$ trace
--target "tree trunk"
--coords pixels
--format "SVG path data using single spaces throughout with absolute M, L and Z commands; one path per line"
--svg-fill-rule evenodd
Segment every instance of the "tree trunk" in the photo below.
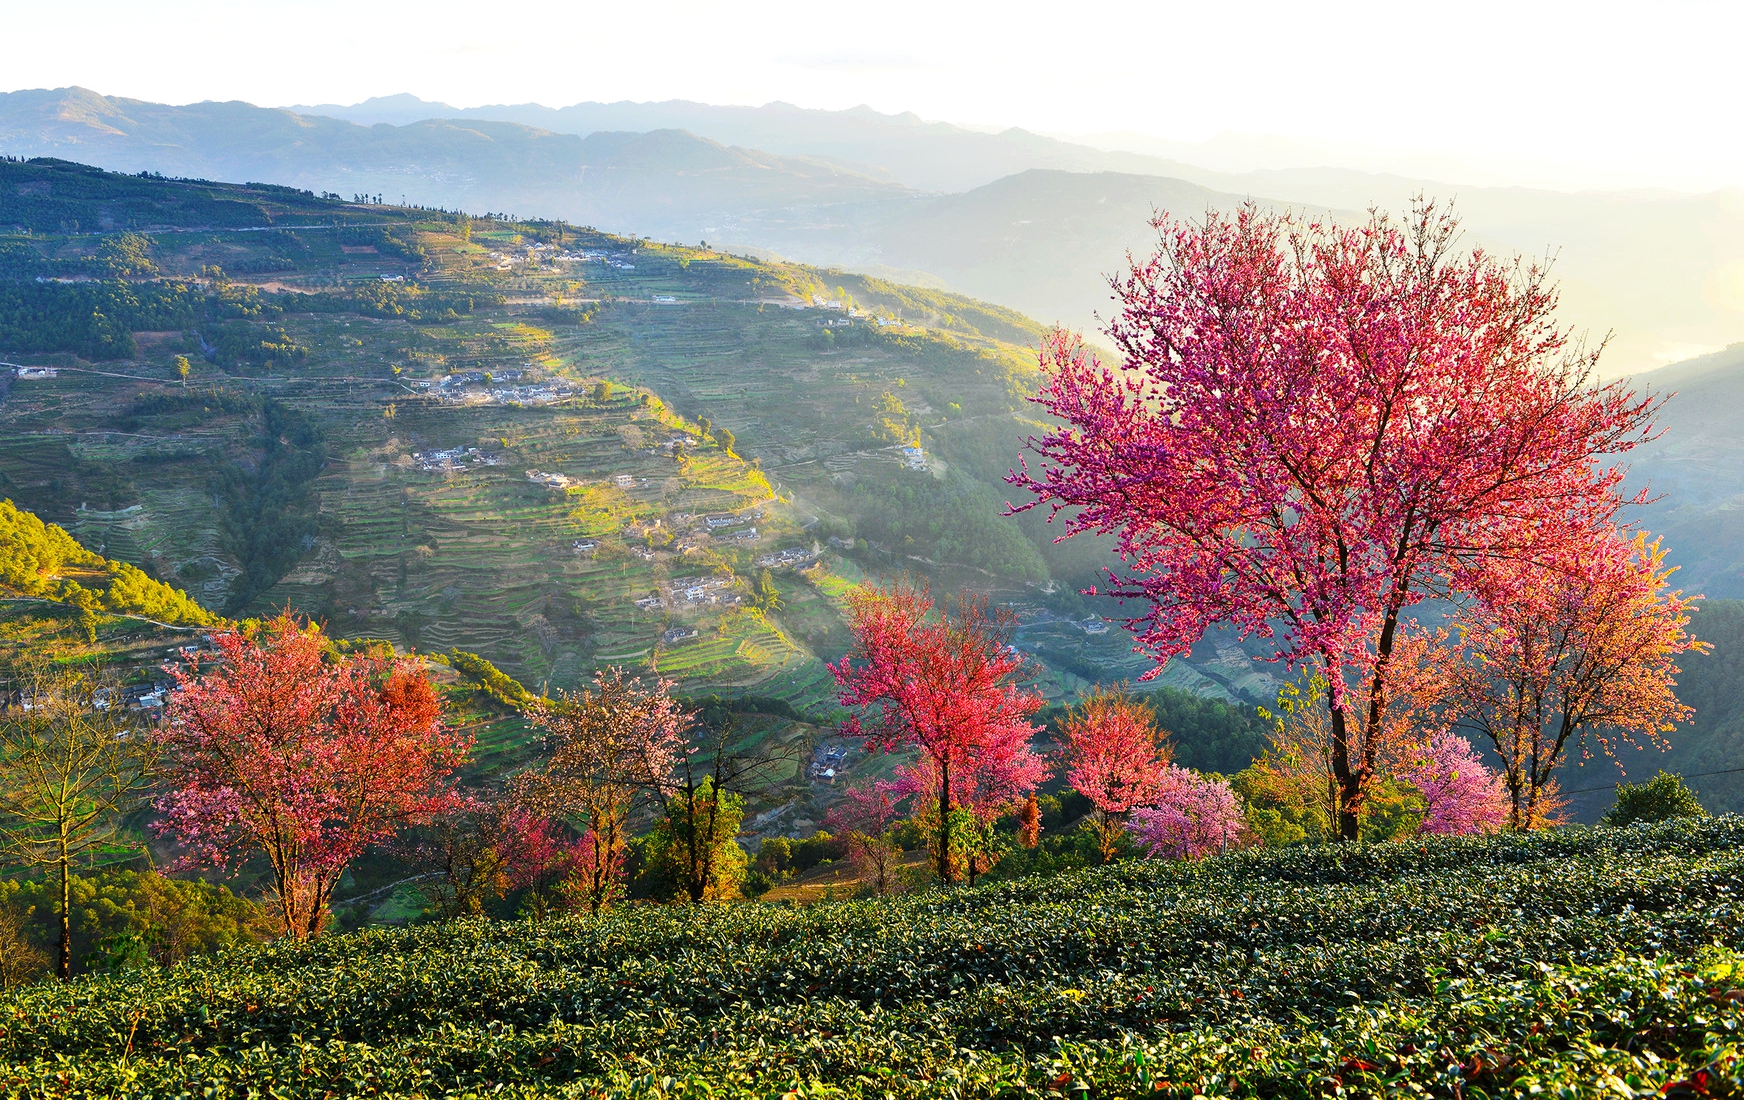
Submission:
M 70 895 L 70 857 L 67 850 L 66 837 L 62 835 L 58 862 L 60 891 L 59 914 L 58 976 L 64 981 L 70 980 L 71 972 Z
M 1350 766 L 1348 726 L 1345 711 L 1331 704 L 1329 687 L 1329 705 L 1331 712 L 1332 768 L 1336 782 L 1339 804 L 1337 808 L 1339 837 L 1341 842 L 1360 840 L 1360 779 Z
M 696 862 L 691 874 L 691 905 L 701 905 L 708 894 L 708 882 L 715 867 L 715 808 L 720 806 L 720 788 L 715 788 L 715 800 L 708 810 L 708 831 L 699 830 L 696 824 L 696 802 L 691 802 L 691 835 L 697 839 L 691 851 L 696 853 Z
M 940 759 L 940 794 L 939 809 L 940 817 L 938 839 L 937 872 L 940 883 L 950 884 L 952 880 L 949 868 L 950 818 L 950 777 L 948 756 Z

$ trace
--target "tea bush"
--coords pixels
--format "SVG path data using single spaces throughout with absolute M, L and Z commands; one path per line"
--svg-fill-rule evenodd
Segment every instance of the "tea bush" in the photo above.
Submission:
M 1744 1087 L 1736 1036 L 1742 1021 L 1744 819 L 1724 817 L 1613 829 L 1246 852 L 1193 864 L 1137 862 L 943 893 L 797 909 L 772 906 L 631 907 L 603 917 L 532 923 L 454 922 L 239 949 L 162 970 L 34 986 L 0 996 L 0 1072 L 11 1096 L 552 1097 L 1269 1096 L 1620 1096 L 1726 1094 Z

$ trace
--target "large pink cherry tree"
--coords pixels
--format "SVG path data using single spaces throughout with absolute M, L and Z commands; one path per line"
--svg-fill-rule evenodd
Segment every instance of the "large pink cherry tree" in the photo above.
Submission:
M 155 827 L 183 845 L 182 866 L 224 867 L 264 856 L 284 935 L 304 940 L 321 930 L 334 889 L 348 865 L 370 847 L 443 807 L 450 793 L 446 780 L 465 757 L 471 740 L 444 727 L 439 699 L 419 662 L 411 660 L 333 657 L 321 630 L 285 612 L 249 633 L 227 631 L 216 634 L 217 657 L 179 673 L 161 738 L 165 792 L 156 803 L 162 818 Z
M 1456 219 L 1423 203 L 1403 225 L 1380 215 L 1353 229 L 1247 207 L 1191 225 L 1158 218 L 1160 250 L 1115 284 L 1121 308 L 1108 331 L 1125 362 L 1106 367 L 1079 339 L 1057 332 L 1041 348 L 1046 377 L 1037 400 L 1064 425 L 1030 442 L 1044 463 L 1010 477 L 1065 521 L 1065 533 L 1115 534 L 1125 569 L 1111 578 L 1112 594 L 1150 604 L 1128 627 L 1161 661 L 1185 653 L 1215 623 L 1276 640 L 1276 656 L 1325 678 L 1332 725 L 1332 769 L 1341 792 L 1340 836 L 1356 839 L 1363 796 L 1378 768 L 1368 740 L 1383 729 L 1389 705 L 1389 664 L 1411 608 L 1428 597 L 1508 599 L 1492 567 L 1501 562 L 1543 559 L 1608 527 L 1622 500 L 1619 472 L 1602 461 L 1643 441 L 1656 405 L 1619 383 L 1594 382 L 1595 356 L 1555 323 L 1556 293 L 1543 269 L 1458 249 Z
M 877 749 L 919 749 L 918 759 L 898 770 L 898 789 L 930 804 L 936 815 L 935 867 L 940 882 L 954 882 L 965 837 L 953 835 L 954 821 L 967 815 L 984 827 L 1002 810 L 1031 792 L 1049 774 L 1046 764 L 1030 747 L 1038 728 L 1029 721 L 1045 700 L 1022 682 L 1023 658 L 1011 647 L 1012 616 L 991 607 L 987 598 L 965 593 L 949 607 L 938 607 L 926 588 L 899 581 L 885 587 L 864 586 L 849 598 L 849 618 L 855 641 L 850 653 L 833 669 L 842 703 L 856 712 L 843 729 Z M 977 853 L 970 852 L 965 869 L 975 874 Z

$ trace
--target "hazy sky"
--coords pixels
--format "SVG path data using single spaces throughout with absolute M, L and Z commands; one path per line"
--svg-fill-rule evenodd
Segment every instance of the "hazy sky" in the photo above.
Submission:
M 1561 186 L 1744 187 L 1744 88 L 1737 79 L 1744 5 L 1736 0 L 1365 2 L 1097 3 L 700 3 L 646 0 L 462 3 L 328 2 L 0 0 L 8 40 L 0 90 L 81 84 L 107 94 L 179 103 L 240 98 L 262 105 L 352 101 L 403 90 L 459 106 L 532 101 L 558 106 L 582 100 L 672 99 L 752 105 L 778 99 L 812 107 L 870 106 L 963 123 L 1019 126 L 1060 133 L 1131 131 L 1189 141 L 1234 132 L 1442 155 L 1476 182 L 1504 180 Z

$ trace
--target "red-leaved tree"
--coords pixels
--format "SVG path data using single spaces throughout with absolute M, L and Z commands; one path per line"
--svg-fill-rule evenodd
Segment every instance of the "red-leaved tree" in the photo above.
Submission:
M 321 930 L 334 888 L 348 865 L 370 847 L 443 807 L 447 778 L 464 758 L 471 740 L 444 728 L 439 699 L 417 661 L 371 658 L 330 659 L 321 629 L 283 613 L 249 633 L 229 631 L 216 634 L 217 657 L 179 672 L 162 738 L 166 792 L 156 803 L 163 818 L 155 827 L 184 846 L 180 865 L 225 867 L 255 855 L 265 856 L 284 935 L 302 940 Z
M 849 617 L 856 643 L 833 671 L 843 705 L 860 712 L 846 723 L 844 732 L 880 749 L 917 748 L 920 758 L 898 772 L 904 793 L 914 793 L 937 814 L 935 865 L 940 882 L 955 882 L 960 861 L 952 856 L 963 844 L 953 837 L 953 811 L 965 811 L 984 823 L 1035 788 L 1049 772 L 1029 743 L 1038 729 L 1029 721 L 1044 699 L 1020 681 L 1024 661 L 1009 643 L 1016 622 L 1009 613 L 993 609 L 984 597 L 963 593 L 950 608 L 938 608 L 925 588 L 899 581 L 887 587 L 865 586 L 849 598 Z
M 1159 660 L 1186 653 L 1212 624 L 1232 623 L 1245 633 L 1278 638 L 1277 657 L 1323 676 L 1331 714 L 1331 765 L 1339 790 L 1340 836 L 1357 838 L 1363 795 L 1379 767 L 1367 741 L 1386 729 L 1390 663 L 1407 610 L 1425 598 L 1469 595 L 1496 560 L 1541 560 L 1611 520 L 1621 502 L 1621 473 L 1599 461 L 1643 441 L 1656 405 L 1619 382 L 1601 386 L 1591 379 L 1595 358 L 1554 324 L 1555 293 L 1544 270 L 1456 250 L 1456 219 L 1422 203 L 1404 226 L 1376 214 L 1365 227 L 1343 228 L 1249 207 L 1190 226 L 1159 217 L 1160 251 L 1116 284 L 1122 308 L 1109 330 L 1126 369 L 1107 369 L 1077 338 L 1058 332 L 1041 349 L 1047 375 L 1038 401 L 1065 425 L 1030 442 L 1045 464 L 1009 478 L 1066 518 L 1066 533 L 1113 533 L 1126 567 L 1112 593 L 1151 605 L 1128 625 Z
M 525 910 L 537 921 L 543 919 L 564 893 L 585 905 L 591 901 L 592 879 L 583 877 L 595 872 L 603 879 L 615 881 L 611 874 L 616 868 L 600 868 L 599 863 L 617 858 L 597 843 L 591 832 L 578 839 L 566 836 L 561 824 L 532 810 L 518 807 L 505 816 L 502 838 L 509 886 L 526 891 Z
M 1155 725 L 1155 709 L 1119 689 L 1098 689 L 1088 693 L 1068 715 L 1061 727 L 1067 781 L 1073 789 L 1090 800 L 1095 811 L 1093 821 L 1098 848 L 1104 862 L 1110 862 L 1117 853 L 1126 814 L 1151 800 L 1163 780 L 1171 755 Z

